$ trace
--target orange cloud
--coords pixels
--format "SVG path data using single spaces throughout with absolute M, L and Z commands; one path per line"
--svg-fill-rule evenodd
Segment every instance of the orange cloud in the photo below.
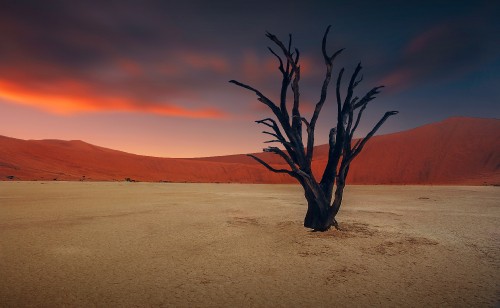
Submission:
M 14 103 L 35 107 L 50 112 L 64 115 L 85 112 L 109 112 L 113 111 L 126 112 L 138 112 L 158 114 L 176 117 L 197 118 L 205 118 L 210 119 L 223 118 L 227 116 L 225 112 L 212 108 L 189 109 L 171 104 L 144 102 L 140 102 L 124 97 L 113 97 L 102 95 L 91 95 L 81 93 L 87 91 L 88 87 L 84 84 L 74 80 L 67 80 L 58 82 L 54 87 L 62 90 L 57 93 L 30 89 L 24 86 L 4 80 L 0 80 L 0 97 Z
M 120 69 L 128 74 L 132 76 L 139 76 L 143 74 L 144 72 L 143 68 L 140 65 L 140 64 L 133 60 L 128 58 L 121 58 L 117 60 L 117 64 Z
M 243 57 L 241 63 L 241 68 L 243 75 L 242 79 L 250 82 L 259 80 L 263 80 L 268 78 L 277 76 L 280 74 L 278 68 L 279 64 L 277 60 L 272 55 L 264 57 L 264 58 L 257 55 L 254 51 L 249 50 L 243 53 Z
M 306 75 L 310 75 L 314 73 L 316 71 L 321 71 L 321 73 L 323 73 L 325 69 L 325 65 L 321 63 L 314 63 L 314 61 L 310 58 L 306 56 L 301 56 L 299 60 L 300 68 L 302 76 Z

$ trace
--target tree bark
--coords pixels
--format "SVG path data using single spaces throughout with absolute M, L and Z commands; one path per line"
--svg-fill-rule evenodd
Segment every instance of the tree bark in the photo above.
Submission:
M 335 219 L 336 216 L 340 209 L 341 204 L 342 202 L 345 185 L 343 182 L 342 184 L 338 184 L 335 191 L 334 202 L 333 200 L 332 206 L 330 210 L 332 218 Z
M 314 138 L 316 123 L 323 106 L 326 102 L 328 89 L 332 74 L 333 62 L 343 49 L 337 51 L 330 56 L 326 49 L 326 43 L 330 25 L 325 32 L 322 43 L 322 52 L 326 67 L 320 98 L 316 104 L 312 118 L 308 120 L 302 116 L 299 109 L 300 101 L 299 85 L 300 77 L 299 52 L 296 48 L 292 53 L 291 36 L 287 47 L 273 34 L 267 32 L 266 36 L 279 47 L 284 58 L 270 48 L 270 52 L 278 59 L 279 64 L 278 68 L 282 75 L 282 81 L 279 106 L 261 92 L 253 87 L 235 80 L 229 82 L 256 93 L 259 101 L 269 107 L 276 119 L 268 118 L 256 122 L 273 130 L 262 132 L 275 138 L 265 143 L 280 143 L 287 152 L 278 147 L 268 147 L 263 151 L 279 155 L 291 169 L 276 169 L 255 155 L 248 154 L 269 170 L 276 173 L 284 173 L 296 178 L 303 187 L 308 205 L 303 225 L 316 231 L 326 231 L 333 226 L 338 229 L 336 216 L 340 209 L 350 163 L 360 152 L 368 141 L 376 132 L 389 116 L 396 115 L 397 111 L 386 112 L 385 114 L 367 135 L 352 146 L 352 139 L 360 121 L 367 104 L 375 98 L 382 86 L 375 87 L 360 98 L 354 95 L 354 90 L 364 77 L 357 78 L 362 68 L 360 62 L 351 76 L 344 99 L 341 93 L 342 78 L 345 68 L 339 70 L 336 85 L 337 123 L 330 131 L 329 142 L 328 160 L 320 182 L 316 182 L 311 166 L 314 150 Z M 287 92 L 290 86 L 293 96 L 293 104 L 291 118 L 287 108 Z M 302 128 L 303 122 L 307 129 L 307 143 L 303 143 Z
M 303 185 L 305 193 L 305 197 L 308 204 L 307 211 L 304 220 L 304 227 L 312 229 L 316 231 L 323 231 L 328 230 L 331 226 L 331 217 L 329 200 L 325 197 L 323 192 L 318 183 L 313 183 L 313 185 Z
M 328 223 L 329 219 L 328 212 L 325 214 L 320 211 L 320 206 L 326 206 L 327 204 L 321 205 L 319 200 L 318 200 L 313 197 L 309 197 L 308 198 L 306 194 L 306 198 L 308 205 L 307 211 L 304 220 L 304 227 L 312 229 L 316 231 L 324 231 L 330 228 L 332 226 Z

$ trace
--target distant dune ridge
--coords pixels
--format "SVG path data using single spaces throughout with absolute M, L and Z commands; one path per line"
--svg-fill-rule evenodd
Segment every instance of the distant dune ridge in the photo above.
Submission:
M 128 178 L 136 181 L 262 183 L 294 183 L 294 179 L 285 175 L 273 174 L 252 159 L 243 154 L 217 157 L 182 159 L 141 156 L 96 146 L 80 141 L 40 140 L 22 140 L 0 136 L 0 180 L 54 180 L 123 181 Z M 440 122 L 423 126 L 407 131 L 373 137 L 351 166 L 348 180 L 349 184 L 442 184 L 465 185 L 500 185 L 500 120 L 459 117 L 454 117 Z M 315 148 L 313 170 L 320 178 L 323 167 L 326 164 L 328 145 L 320 145 Z M 260 157 L 279 166 L 285 167 L 278 156 L 268 153 L 259 153 Z

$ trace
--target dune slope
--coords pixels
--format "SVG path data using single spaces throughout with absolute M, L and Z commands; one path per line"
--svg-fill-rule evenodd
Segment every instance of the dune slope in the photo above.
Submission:
M 245 155 L 233 155 L 217 157 L 186 159 L 162 158 L 141 156 L 95 146 L 81 141 L 39 140 L 22 140 L 0 136 L 0 180 L 78 180 L 121 181 L 128 179 L 142 181 L 195 182 L 279 183 L 294 183 L 293 179 L 283 175 L 273 174 Z M 373 137 L 358 158 L 353 162 L 348 179 L 351 184 L 440 184 L 495 185 L 500 184 L 500 120 L 457 117 L 440 122 L 397 133 Z M 319 177 L 327 159 L 327 145 L 319 145 L 315 150 L 314 172 Z M 268 153 L 258 153 L 262 158 L 280 167 L 284 167 L 278 157 Z

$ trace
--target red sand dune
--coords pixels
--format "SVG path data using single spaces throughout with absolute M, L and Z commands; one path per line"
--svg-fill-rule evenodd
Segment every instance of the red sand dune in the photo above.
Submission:
M 294 183 L 293 179 L 285 175 L 273 174 L 245 155 L 233 155 L 216 157 L 185 159 L 162 158 L 141 156 L 95 146 L 81 141 L 39 140 L 22 140 L 0 136 L 0 180 L 67 180 L 122 181 L 128 178 L 139 181 L 200 182 L 277 183 Z M 452 184 L 475 185 L 500 185 L 500 120 L 457 117 L 440 122 L 397 133 L 373 137 L 361 153 L 352 164 L 348 180 L 352 184 Z M 319 176 L 326 161 L 327 145 L 319 145 L 315 150 L 314 172 Z M 267 153 L 257 154 L 275 165 L 285 167 L 277 156 Z

